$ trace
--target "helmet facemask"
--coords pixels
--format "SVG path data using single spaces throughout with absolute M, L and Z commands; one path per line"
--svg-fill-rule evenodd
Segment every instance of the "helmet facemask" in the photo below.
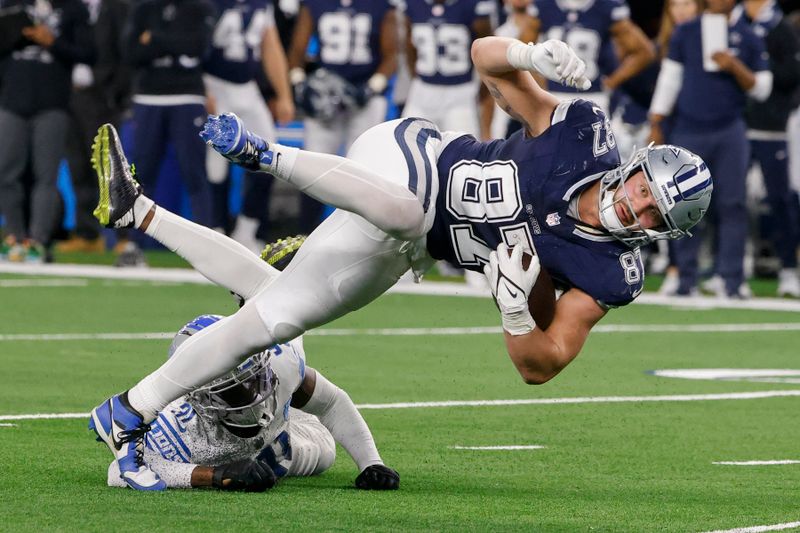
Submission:
M 250 357 L 241 365 L 229 373 L 194 391 L 189 395 L 195 410 L 202 416 L 215 423 L 220 423 L 232 429 L 257 431 L 261 428 L 269 425 L 273 418 L 277 378 L 268 364 L 268 352 L 263 352 Z
M 700 158 L 683 149 L 669 146 L 655 146 L 651 145 L 636 151 L 627 162 L 620 167 L 605 174 L 602 178 L 599 197 L 599 214 L 601 222 L 606 230 L 618 239 L 632 247 L 640 246 L 660 239 L 675 239 L 685 236 L 691 236 L 688 228 L 694 225 L 704 213 L 710 199 L 710 175 L 708 179 L 708 192 L 704 206 L 695 220 L 684 221 L 683 228 L 676 221 L 672 213 L 678 202 L 683 201 L 682 197 L 670 196 L 670 190 L 677 192 L 673 181 L 674 177 L 685 175 L 687 170 L 696 169 L 695 174 L 708 174 L 705 164 Z M 633 208 L 625 183 L 640 171 L 642 171 L 650 193 L 655 200 L 657 208 L 663 221 L 662 225 L 656 228 L 644 228 Z M 661 154 L 663 150 L 668 150 L 673 155 L 679 154 L 684 158 L 693 158 L 690 165 L 679 161 L 662 171 L 662 175 L 656 175 L 651 164 L 651 157 L 656 153 Z M 632 220 L 629 224 L 623 223 L 617 212 L 619 208 L 624 209 Z

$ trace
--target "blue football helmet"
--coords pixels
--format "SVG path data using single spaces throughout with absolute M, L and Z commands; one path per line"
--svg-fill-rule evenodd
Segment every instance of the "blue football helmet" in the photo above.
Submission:
M 632 247 L 638 246 L 662 239 L 674 239 L 692 235 L 688 230 L 698 223 L 708 209 L 713 189 L 712 178 L 707 166 L 700 157 L 686 149 L 671 145 L 651 145 L 636 151 L 626 163 L 602 176 L 599 200 L 599 215 L 604 228 L 617 238 Z M 662 227 L 651 229 L 643 228 L 633 209 L 624 184 L 635 173 L 642 170 L 664 222 Z M 614 205 L 623 201 L 633 218 L 633 223 L 626 225 L 619 220 Z

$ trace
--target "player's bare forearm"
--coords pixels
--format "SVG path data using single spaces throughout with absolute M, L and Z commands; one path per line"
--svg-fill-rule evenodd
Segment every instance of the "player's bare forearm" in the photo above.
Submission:
M 485 37 L 474 41 L 471 50 L 472 60 L 482 80 L 500 108 L 522 123 L 529 135 L 536 136 L 549 127 L 551 113 L 558 104 L 558 100 L 538 85 L 529 71 L 517 71 L 507 60 L 507 50 L 517 40 L 500 37 Z
M 310 12 L 308 8 L 304 6 L 301 7 L 295 27 L 288 55 L 289 68 L 303 68 L 305 65 L 305 52 L 314 29 L 314 23 Z
M 537 327 L 527 334 L 517 336 L 504 332 L 507 350 L 511 359 L 526 384 L 542 384 L 553 378 L 579 354 L 593 326 L 605 315 L 605 311 L 588 295 L 576 289 L 572 289 L 566 293 L 557 301 L 554 319 L 546 330 Z
M 612 28 L 612 34 L 616 44 L 622 56 L 621 64 L 613 73 L 606 78 L 605 84 L 608 89 L 614 89 L 640 73 L 656 59 L 655 47 L 638 26 L 629 20 L 624 20 L 616 23 Z
M 278 97 L 291 97 L 291 91 L 288 78 L 288 62 L 277 31 L 274 27 L 265 30 L 262 40 L 262 64 L 266 75 L 274 89 Z
M 381 60 L 375 72 L 381 74 L 388 78 L 392 76 L 397 69 L 398 42 L 397 33 L 397 13 L 392 9 L 385 14 L 381 23 L 380 38 Z

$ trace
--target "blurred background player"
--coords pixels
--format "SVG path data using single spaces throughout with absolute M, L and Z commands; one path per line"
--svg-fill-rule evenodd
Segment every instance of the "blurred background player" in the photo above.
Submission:
M 59 165 L 66 152 L 66 141 L 70 125 L 69 108 L 72 68 L 77 63 L 92 63 L 94 59 L 94 45 L 88 23 L 88 13 L 81 0 L 41 0 L 34 2 L 12 0 L 3 3 L 1 7 L 25 6 L 31 24 L 21 29 L 21 46 L 0 56 L 0 129 L 4 140 L 0 145 L 0 210 L 5 218 L 5 238 L 0 246 L 0 257 L 13 261 L 43 262 L 59 217 L 57 182 Z M 23 180 L 30 161 L 33 182 L 29 200 Z
M 231 111 L 251 119 L 255 130 L 274 138 L 276 134 L 273 118 L 260 92 L 256 79 L 259 69 L 263 69 L 275 91 L 275 118 L 284 124 L 294 118 L 294 104 L 288 80 L 287 61 L 275 23 L 274 8 L 270 0 L 215 0 L 218 18 L 213 34 L 210 53 L 204 63 L 204 81 L 209 100 L 207 109 L 213 114 Z M 244 175 L 242 208 L 231 236 L 254 252 L 261 250 L 269 222 L 268 211 L 272 178 L 264 175 L 256 176 L 249 172 Z M 215 209 L 213 226 L 225 228 L 227 224 L 228 173 L 230 164 L 212 150 L 207 149 L 207 169 L 210 182 L 215 185 L 215 206 L 225 206 Z
M 482 132 L 478 100 L 481 87 L 470 57 L 470 49 L 474 39 L 492 35 L 491 17 L 495 12 L 495 3 L 488 0 L 407 0 L 404 8 L 409 32 L 407 39 L 407 59 L 412 78 L 402 117 L 421 117 L 431 121 L 443 130 L 463 132 L 479 138 L 490 137 L 488 120 Z M 490 102 L 491 98 L 484 89 L 481 94 Z
M 629 8 L 624 0 L 535 0 L 540 26 L 540 40 L 553 39 L 562 40 L 573 48 L 586 65 L 586 76 L 591 82 L 591 89 L 579 96 L 594 102 L 610 116 L 609 93 L 638 74 L 656 59 L 654 46 L 638 26 L 631 21 Z M 549 81 L 546 88 L 562 100 L 575 98 L 578 91 Z
M 535 42 L 539 31 L 539 21 L 536 17 L 537 11 L 531 0 L 506 0 L 504 6 L 507 16 L 506 21 L 495 29 L 494 35 L 502 37 L 517 39 L 523 42 Z M 490 133 L 492 138 L 504 138 L 513 132 L 508 131 L 510 116 L 497 106 L 493 99 L 489 99 L 493 107 Z
M 676 27 L 670 41 L 668 55 L 663 61 L 650 111 L 651 137 L 657 144 L 665 141 L 660 125 L 666 116 L 672 115 L 671 132 L 668 141 L 688 148 L 702 157 L 716 178 L 714 199 L 711 210 L 716 229 L 714 270 L 722 280 L 707 287 L 720 297 L 747 298 L 752 293 L 745 282 L 743 264 L 748 224 L 746 205 L 746 177 L 750 156 L 750 149 L 746 134 L 744 111 L 748 96 L 760 101 L 767 100 L 773 82 L 763 41 L 753 33 L 746 21 L 730 16 L 736 0 L 706 0 L 706 14 L 723 15 L 728 22 L 727 33 L 728 49 L 715 52 L 712 57 L 715 70 L 705 70 L 701 32 L 702 16 Z M 689 295 L 697 292 L 698 275 L 698 254 L 703 234 L 700 226 L 692 237 L 673 243 L 679 278 L 677 295 Z
M 335 439 L 346 449 L 358 466 L 360 473 L 355 482 L 356 488 L 372 490 L 390 490 L 399 488 L 399 475 L 383 464 L 368 427 L 348 395 L 316 370 L 307 366 L 301 337 L 252 356 L 231 372 L 169 404 L 153 422 L 145 442 L 145 459 L 167 488 L 213 487 L 225 490 L 266 490 L 284 476 L 307 476 L 321 474 L 333 464 L 336 454 Z M 217 315 L 200 315 L 184 326 L 176 335 L 169 350 L 170 355 L 191 336 L 225 317 Z M 91 419 L 90 428 L 98 432 L 98 440 L 107 441 L 109 429 L 105 412 L 98 410 Z M 108 467 L 108 486 L 127 487 L 114 460 Z M 278 272 L 265 264 L 264 276 L 273 276 Z
M 795 105 L 797 91 L 800 84 L 800 47 L 792 29 L 784 19 L 782 11 L 774 0 L 746 0 L 734 10 L 734 17 L 743 16 L 749 22 L 755 34 L 764 40 L 770 60 L 770 68 L 773 78 L 772 90 L 768 100 L 761 102 L 750 99 L 745 114 L 747 122 L 752 158 L 761 168 L 770 212 L 770 225 L 768 235 L 781 266 L 778 275 L 777 296 L 800 297 L 800 281 L 797 270 L 797 250 L 800 221 L 792 204 L 793 199 L 789 184 L 788 150 L 786 130 L 788 117 Z
M 303 107 L 307 114 L 304 120 L 304 147 L 309 150 L 334 154 L 346 151 L 360 134 L 385 119 L 388 105 L 383 95 L 387 88 L 389 79 L 396 70 L 397 58 L 396 11 L 388 0 L 343 0 L 339 2 L 324 0 L 304 0 L 300 9 L 289 54 L 290 80 L 295 89 L 297 98 L 310 104 Z M 324 205 L 303 194 L 301 200 L 301 233 L 309 233 L 321 220 Z M 307 48 L 312 35 L 316 35 L 319 46 L 319 70 L 314 81 L 307 80 L 305 69 Z M 329 101 L 325 116 L 314 116 L 313 100 L 324 100 L 325 83 L 339 86 L 333 101 Z
M 133 107 L 133 152 L 136 156 L 137 166 L 148 189 L 155 191 L 160 168 L 169 144 L 173 147 L 182 180 L 188 193 L 193 219 L 204 225 L 211 225 L 211 193 L 205 166 L 206 148 L 197 136 L 206 116 L 206 100 L 202 72 L 202 60 L 210 45 L 215 22 L 214 7 L 208 0 L 146 0 L 134 4 L 123 34 L 123 51 L 126 61 L 134 68 Z
M 128 0 L 90 0 L 85 2 L 88 9 L 92 35 L 96 50 L 96 60 L 93 65 L 80 64 L 75 66 L 72 77 L 73 84 L 70 105 L 72 124 L 67 145 L 70 176 L 75 196 L 75 228 L 69 239 L 56 245 L 56 251 L 62 253 L 93 253 L 105 251 L 105 240 L 101 234 L 101 227 L 92 213 L 98 199 L 96 180 L 90 161 L 92 140 L 98 128 L 104 123 L 111 123 L 118 127 L 130 105 L 130 70 L 122 61 L 122 44 L 119 39 L 130 8 Z M 120 230 L 116 233 L 120 241 L 114 250 L 123 251 L 122 242 L 125 230 Z

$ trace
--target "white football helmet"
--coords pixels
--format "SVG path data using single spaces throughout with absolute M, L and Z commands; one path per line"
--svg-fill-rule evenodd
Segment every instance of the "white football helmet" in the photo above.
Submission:
M 626 163 L 602 177 L 599 201 L 599 215 L 604 228 L 617 238 L 633 248 L 659 239 L 674 239 L 692 235 L 688 230 L 699 222 L 709 207 L 713 186 L 711 175 L 705 163 L 700 157 L 686 149 L 671 145 L 661 145 L 651 146 L 637 150 Z M 624 185 L 627 179 L 642 170 L 664 221 L 664 226 L 653 229 L 643 229 L 634 211 Z M 614 205 L 622 201 L 626 202 L 626 208 L 633 217 L 633 223 L 626 225 L 618 218 Z M 615 198 L 617 190 L 621 190 L 622 194 Z
M 220 423 L 231 428 L 255 430 L 268 426 L 274 417 L 276 402 L 277 377 L 269 366 L 269 351 L 264 351 L 251 356 L 235 369 L 190 393 L 188 397 L 196 412 L 214 423 Z M 201 315 L 184 326 L 175 337 L 169 350 L 170 357 L 181 343 L 199 331 L 224 318 L 219 315 Z

